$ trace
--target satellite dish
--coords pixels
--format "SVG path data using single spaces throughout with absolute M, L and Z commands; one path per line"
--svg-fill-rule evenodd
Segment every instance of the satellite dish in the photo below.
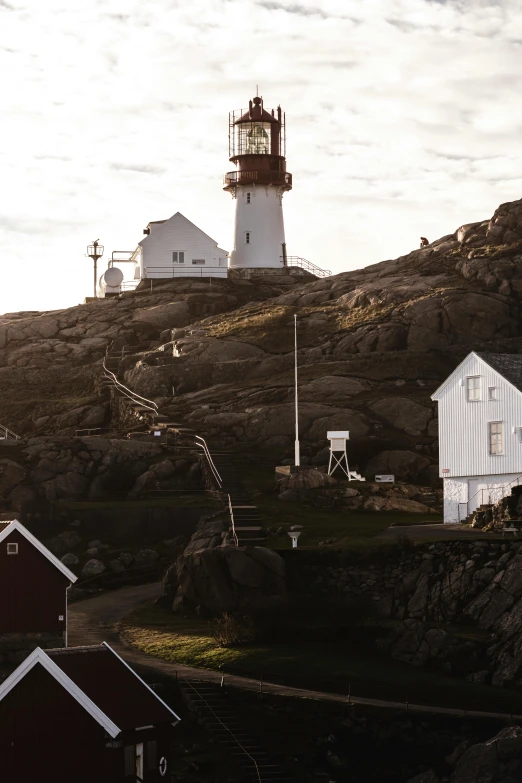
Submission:
M 121 270 L 115 267 L 111 267 L 106 270 L 103 276 L 103 279 L 106 285 L 110 287 L 116 287 L 120 286 L 123 280 L 124 276 Z

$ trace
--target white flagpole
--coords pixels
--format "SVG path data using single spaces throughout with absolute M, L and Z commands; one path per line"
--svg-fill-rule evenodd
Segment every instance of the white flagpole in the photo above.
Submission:
M 300 454 L 299 435 L 298 412 L 298 390 L 297 359 L 297 316 L 295 313 L 294 318 L 295 353 L 295 466 L 300 466 Z

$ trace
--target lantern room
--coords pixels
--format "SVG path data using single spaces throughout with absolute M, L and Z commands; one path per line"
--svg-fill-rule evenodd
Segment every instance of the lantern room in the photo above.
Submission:
M 262 98 L 258 96 L 249 102 L 248 110 L 232 111 L 229 116 L 229 157 L 232 162 L 236 162 L 239 157 L 246 155 L 270 155 L 284 158 L 286 154 L 285 125 L 285 118 L 280 107 L 270 112 L 264 109 Z

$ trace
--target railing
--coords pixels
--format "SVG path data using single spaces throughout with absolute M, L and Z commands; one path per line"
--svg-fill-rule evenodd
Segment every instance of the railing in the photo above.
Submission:
M 108 356 L 108 348 L 103 363 L 104 377 L 111 381 L 118 391 L 133 402 L 151 411 L 154 418 L 158 415 L 158 408 L 157 403 L 141 396 L 137 394 L 120 383 L 115 374 L 107 368 L 106 363 Z
M 134 258 L 133 257 L 136 251 L 135 250 L 131 251 L 112 251 L 111 259 L 109 262 L 109 266 L 111 266 L 115 263 L 120 263 L 133 262 Z
M 204 697 L 188 680 L 184 681 L 205 704 L 216 720 L 231 736 L 237 745 L 241 750 L 250 760 L 253 764 L 255 768 L 257 778 L 259 783 L 262 783 L 262 780 L 257 762 L 255 760 L 245 748 L 234 734 L 232 730 L 222 721 Z
M 144 272 L 144 279 L 169 279 L 177 277 L 218 277 L 227 278 L 228 274 L 228 266 L 187 265 L 186 267 L 145 267 Z
M 200 448 L 202 448 L 212 473 L 220 489 L 222 486 L 222 480 L 220 475 L 214 463 L 211 455 L 205 440 L 202 436 L 194 435 L 195 444 Z
M 15 441 L 20 440 L 20 436 L 15 433 L 9 429 L 5 426 L 0 424 L 0 440 L 13 440 Z
M 231 187 L 242 184 L 279 185 L 289 189 L 292 187 L 292 174 L 286 172 L 282 172 L 266 170 L 239 170 L 226 173 L 223 178 L 223 182 L 226 187 Z
M 232 532 L 235 545 L 237 548 L 239 545 L 239 541 L 236 533 L 234 517 L 230 494 L 228 495 L 229 511 L 230 515 Z
M 120 292 L 135 290 L 141 281 L 142 280 L 131 280 L 129 281 L 123 281 L 120 286 Z
M 476 508 L 484 504 L 484 492 L 488 492 L 486 505 L 490 505 L 497 502 L 501 499 L 509 494 L 509 493 L 504 490 L 511 489 L 512 485 L 519 486 L 522 478 L 521 474 L 507 484 L 496 487 L 487 487 L 479 489 L 473 496 L 466 501 L 458 502 L 458 519 L 459 523 L 467 518 L 470 513 L 469 508 L 470 504 L 476 497 L 480 495 L 480 504 L 477 504 Z M 465 516 L 461 518 L 461 506 L 464 506 L 466 510 Z M 491 499 L 493 493 L 494 498 L 496 494 L 496 500 Z
M 308 260 L 297 256 L 287 256 L 286 258 L 287 266 L 294 266 L 302 268 L 314 275 L 321 278 L 331 276 L 332 272 L 329 270 L 323 270 Z

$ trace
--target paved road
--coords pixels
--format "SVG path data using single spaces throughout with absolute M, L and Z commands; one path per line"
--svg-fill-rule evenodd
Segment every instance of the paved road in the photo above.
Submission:
M 221 673 L 168 662 L 148 655 L 122 642 L 118 635 L 117 624 L 136 607 L 145 602 L 159 597 L 162 592 L 161 582 L 108 592 L 91 599 L 71 604 L 68 615 L 69 635 L 68 642 L 69 646 L 96 645 L 106 641 L 133 667 L 150 676 L 158 674 L 175 678 L 196 679 L 217 682 L 221 681 Z M 279 695 L 313 699 L 322 701 L 348 703 L 347 694 L 335 694 L 289 687 L 267 682 L 262 685 L 263 692 Z M 408 704 L 408 711 L 461 716 L 496 718 L 522 720 L 522 715 L 510 715 L 490 712 L 469 711 L 431 706 Z M 404 702 L 395 702 L 357 697 L 352 699 L 353 703 L 377 707 L 404 710 L 406 706 Z M 260 684 L 258 680 L 226 674 L 226 683 L 236 687 L 259 692 Z

